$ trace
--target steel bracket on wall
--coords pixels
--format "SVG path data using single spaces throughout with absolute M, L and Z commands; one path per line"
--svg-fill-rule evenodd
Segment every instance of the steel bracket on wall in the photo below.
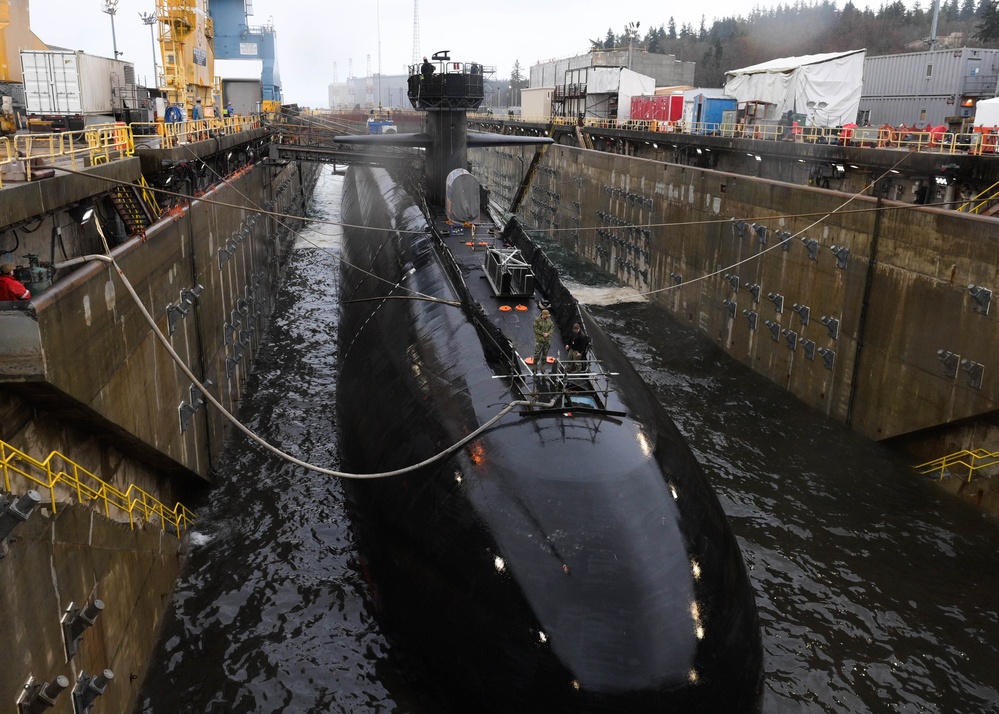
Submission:
M 972 306 L 974 311 L 987 316 L 989 313 L 992 296 L 992 290 L 984 287 L 972 284 L 967 287 L 973 300 Z

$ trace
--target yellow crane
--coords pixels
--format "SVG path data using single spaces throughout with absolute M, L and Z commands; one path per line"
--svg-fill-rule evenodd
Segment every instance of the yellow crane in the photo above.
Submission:
M 205 109 L 205 116 L 212 116 L 220 96 L 220 88 L 214 74 L 214 26 L 207 7 L 207 0 L 156 0 L 157 15 L 163 72 L 163 85 L 159 88 L 166 91 L 168 103 L 183 106 L 190 118 L 195 101 L 200 98 Z

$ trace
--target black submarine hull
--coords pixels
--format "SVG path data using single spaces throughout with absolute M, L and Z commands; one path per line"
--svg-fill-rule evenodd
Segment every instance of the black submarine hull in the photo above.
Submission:
M 758 712 L 762 688 L 762 654 L 756 606 L 739 549 L 717 499 L 679 432 L 632 367 L 595 323 L 584 325 L 607 371 L 617 373 L 607 412 L 514 412 L 447 459 L 402 476 L 344 483 L 372 600 L 384 628 L 441 706 L 457 711 L 605 711 Z M 417 193 L 383 169 L 353 167 L 347 172 L 343 194 L 342 308 L 337 403 L 343 469 L 369 474 L 417 464 L 466 436 L 521 395 L 504 373 L 488 334 L 478 329 L 462 306 L 463 286 L 446 270 Z

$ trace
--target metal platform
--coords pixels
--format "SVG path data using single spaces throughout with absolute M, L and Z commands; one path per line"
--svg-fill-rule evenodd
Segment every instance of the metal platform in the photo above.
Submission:
M 312 146 L 271 143 L 270 158 L 306 161 L 321 163 L 343 165 L 362 165 L 392 168 L 421 168 L 424 159 L 419 151 L 410 149 L 374 150 L 367 148 L 356 148 L 349 145 L 339 145 L 335 148 L 324 146 Z
M 584 360 L 572 361 L 566 356 L 564 337 L 556 324 L 558 332 L 552 341 L 548 362 L 543 373 L 535 374 L 532 364 L 535 344 L 533 324 L 541 311 L 540 302 L 545 298 L 535 287 L 533 276 L 524 275 L 531 270 L 517 250 L 504 244 L 495 226 L 484 215 L 476 224 L 462 225 L 449 222 L 443 214 L 434 215 L 434 226 L 455 259 L 471 297 L 481 308 L 486 318 L 511 341 L 516 352 L 516 364 L 509 377 L 516 382 L 523 393 L 537 396 L 539 401 L 556 401 L 555 410 L 595 411 L 605 413 L 614 373 L 605 371 L 593 354 Z M 506 264 L 520 273 L 520 286 L 531 286 L 529 291 L 504 292 L 490 273 L 497 259 L 504 259 Z

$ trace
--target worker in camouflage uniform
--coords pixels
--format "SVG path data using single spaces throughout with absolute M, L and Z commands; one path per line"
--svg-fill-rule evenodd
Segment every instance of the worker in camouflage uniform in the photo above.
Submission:
M 554 323 L 547 309 L 543 309 L 534 323 L 535 346 L 534 357 L 534 371 L 544 373 L 546 370 L 546 362 L 552 339 L 552 335 L 554 331 Z

